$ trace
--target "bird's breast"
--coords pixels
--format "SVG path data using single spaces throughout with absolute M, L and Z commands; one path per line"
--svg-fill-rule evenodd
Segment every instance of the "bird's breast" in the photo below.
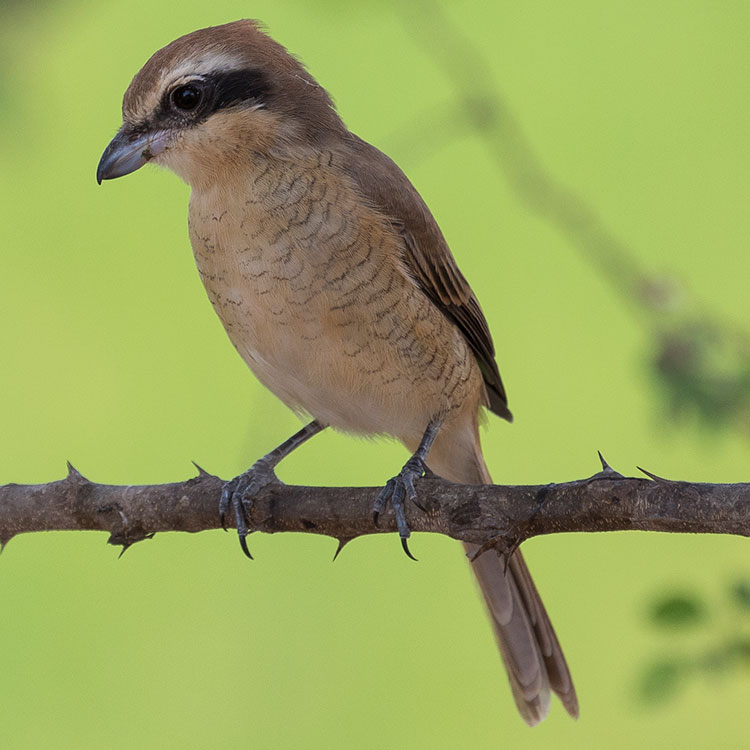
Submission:
M 324 155 L 311 163 L 287 164 L 281 169 L 261 164 L 247 183 L 192 194 L 190 212 L 190 234 L 197 265 L 210 300 L 236 348 L 257 377 L 290 407 L 307 411 L 322 421 L 354 432 L 398 434 L 393 424 L 411 422 L 420 434 L 440 400 L 448 373 L 459 384 L 471 378 L 471 361 L 463 339 L 404 273 L 400 263 L 399 237 L 378 214 L 361 201 L 344 177 L 327 170 Z M 456 383 L 447 383 L 456 392 Z
M 196 262 L 210 299 L 236 347 L 254 369 L 266 361 L 271 367 L 298 370 L 312 347 L 324 343 L 327 331 L 343 322 L 339 305 L 372 269 L 381 266 L 383 259 L 377 259 L 361 233 L 354 202 L 334 177 L 319 173 L 313 165 L 285 164 L 283 169 L 272 169 L 266 164 L 257 165 L 252 178 L 243 185 L 195 194 L 191 198 L 190 231 Z

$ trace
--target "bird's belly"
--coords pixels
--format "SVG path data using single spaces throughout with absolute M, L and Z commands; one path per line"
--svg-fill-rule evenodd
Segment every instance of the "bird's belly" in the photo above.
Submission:
M 401 322 L 398 309 L 393 309 L 384 315 L 362 303 L 343 307 L 340 298 L 322 290 L 312 280 L 304 295 L 289 280 L 273 276 L 269 271 L 261 276 L 246 274 L 219 288 L 209 280 L 206 285 L 212 302 L 233 344 L 258 379 L 292 409 L 307 412 L 322 422 L 343 430 L 364 434 L 421 434 L 429 420 L 440 407 L 441 391 L 440 372 L 429 372 L 429 364 L 439 359 L 430 347 L 434 342 Z
M 367 226 L 342 212 L 327 211 L 326 223 L 315 233 L 306 226 L 304 235 L 289 229 L 289 217 L 266 211 L 250 220 L 245 209 L 241 223 L 226 212 L 218 221 L 211 216 L 197 222 L 191 215 L 191 238 L 198 268 L 209 297 L 235 347 L 259 380 L 291 408 L 308 413 L 326 425 L 360 434 L 385 433 L 414 442 L 434 415 L 459 407 L 469 398 L 478 404 L 483 387 L 478 368 L 461 334 L 408 278 L 398 264 L 399 251 L 367 241 Z

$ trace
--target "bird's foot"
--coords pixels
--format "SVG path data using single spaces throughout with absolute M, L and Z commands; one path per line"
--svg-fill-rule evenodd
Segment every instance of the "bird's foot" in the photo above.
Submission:
M 373 521 L 377 527 L 380 514 L 386 507 L 389 501 L 393 509 L 397 527 L 400 536 L 403 549 L 408 557 L 416 561 L 415 557 L 410 552 L 407 541 L 411 533 L 405 517 L 405 497 L 410 500 L 421 509 L 424 510 L 417 500 L 417 495 L 414 485 L 414 481 L 430 471 L 420 456 L 414 455 L 406 463 L 399 474 L 389 480 L 377 496 L 373 509 Z
M 250 517 L 255 496 L 266 486 L 278 480 L 271 465 L 263 459 L 259 459 L 250 469 L 224 484 L 220 498 L 219 513 L 222 528 L 226 529 L 225 521 L 230 505 L 234 513 L 236 526 L 242 551 L 248 558 L 253 559 L 247 545 L 246 538 L 250 530 Z

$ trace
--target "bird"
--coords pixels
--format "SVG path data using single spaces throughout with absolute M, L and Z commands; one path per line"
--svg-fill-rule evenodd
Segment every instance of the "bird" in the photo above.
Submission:
M 474 485 L 492 483 L 480 446 L 479 419 L 484 409 L 512 422 L 487 320 L 432 214 L 405 174 L 388 156 L 348 130 L 329 95 L 304 66 L 254 20 L 241 20 L 184 34 L 153 54 L 136 74 L 123 96 L 122 126 L 104 151 L 97 168 L 97 182 L 124 176 L 150 163 L 170 169 L 190 185 L 188 228 L 195 261 L 208 296 L 234 347 L 259 381 L 294 411 L 311 419 L 302 429 L 223 487 L 218 509 L 222 520 L 231 511 L 246 555 L 253 495 L 274 478 L 273 469 L 283 458 L 326 427 L 357 435 L 387 435 L 401 441 L 412 454 L 399 473 L 387 481 L 374 503 L 373 523 L 390 503 L 405 551 L 409 554 L 405 505 L 418 500 L 414 481 L 429 470 L 452 482 Z M 578 717 L 578 700 L 562 649 L 521 553 L 465 547 L 483 595 L 519 713 L 532 726 L 547 716 L 553 692 L 571 716 Z

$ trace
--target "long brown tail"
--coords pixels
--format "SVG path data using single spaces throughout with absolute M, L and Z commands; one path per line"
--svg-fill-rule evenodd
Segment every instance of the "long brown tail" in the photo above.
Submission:
M 490 549 L 471 563 L 487 606 L 517 706 L 524 720 L 532 726 L 544 720 L 550 709 L 550 689 L 556 693 L 571 716 L 578 717 L 578 701 L 566 661 L 549 618 L 520 551 L 514 553 L 506 567 L 498 552 Z M 491 484 L 491 478 L 484 462 L 475 427 L 471 447 L 468 440 L 462 444 L 449 434 L 440 435 L 428 457 L 428 464 L 435 473 L 451 481 L 469 484 Z M 465 548 L 469 557 L 477 551 L 477 546 L 466 544 Z

